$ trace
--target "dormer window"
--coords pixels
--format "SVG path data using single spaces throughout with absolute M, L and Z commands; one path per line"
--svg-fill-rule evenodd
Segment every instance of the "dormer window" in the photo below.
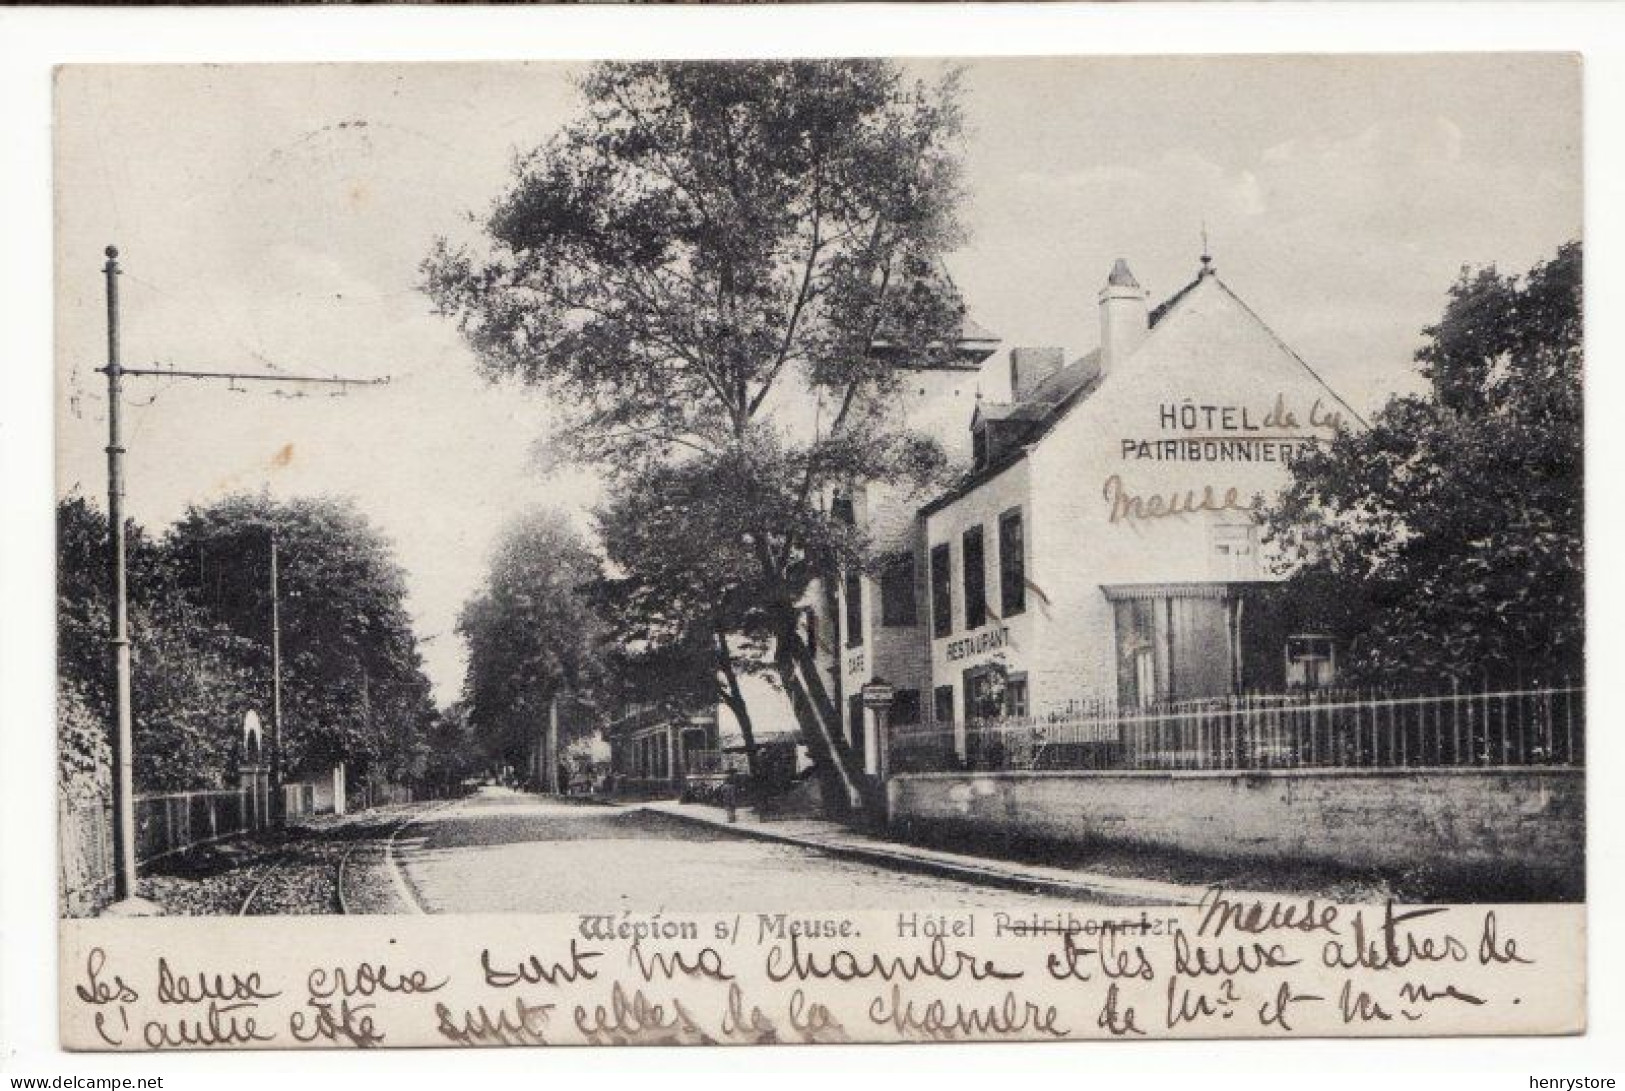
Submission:
M 855 524 L 855 516 L 853 499 L 850 493 L 843 493 L 835 494 L 831 503 L 831 514 L 836 520 L 849 526 Z

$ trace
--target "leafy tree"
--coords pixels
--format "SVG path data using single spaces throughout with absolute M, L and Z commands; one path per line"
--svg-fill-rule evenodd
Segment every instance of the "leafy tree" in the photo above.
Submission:
M 771 660 L 826 778 L 826 800 L 843 803 L 841 786 L 865 783 L 839 731 L 840 716 L 797 629 L 798 605 L 811 580 L 837 564 L 861 564 L 860 544 L 827 510 L 836 489 L 875 482 L 919 482 L 940 471 L 942 457 L 931 441 L 907 431 L 890 408 L 903 366 L 953 349 L 964 311 L 938 260 L 958 239 L 957 82 L 912 83 L 889 61 L 849 60 L 733 63 L 613 63 L 594 66 L 582 81 L 583 115 L 517 164 L 514 183 L 486 218 L 483 253 L 440 243 L 425 263 L 426 287 L 442 312 L 455 317 L 487 375 L 541 384 L 575 415 L 559 449 L 607 470 L 617 492 L 677 486 L 688 509 L 679 520 L 713 562 L 682 582 L 700 586 L 719 569 L 733 575 L 731 593 L 763 610 L 773 642 Z M 665 583 L 657 572 L 643 579 L 650 589 Z
M 748 596 L 759 572 L 755 559 L 738 550 L 717 551 L 714 543 L 746 532 L 748 498 L 727 490 L 724 483 L 694 477 L 695 464 L 672 468 L 654 468 L 637 477 L 626 490 L 598 511 L 598 525 L 610 565 L 623 575 L 605 583 L 605 611 L 617 639 L 609 673 L 618 683 L 626 703 L 657 704 L 679 714 L 726 705 L 740 726 L 751 774 L 759 772 L 754 726 L 741 678 L 769 672 L 772 617 Z M 719 495 L 692 495 L 693 489 L 724 489 Z M 735 527 L 715 525 L 732 515 Z
M 457 794 L 463 780 L 478 773 L 482 767 L 484 756 L 476 744 L 466 705 L 459 701 L 438 712 L 425 737 L 426 758 L 422 776 L 423 782 L 438 796 L 451 796 Z
M 1579 243 L 1570 243 L 1522 277 L 1503 275 L 1493 267 L 1463 273 L 1416 358 L 1432 389 L 1428 395 L 1391 399 L 1365 431 L 1347 433 L 1294 463 L 1290 484 L 1268 514 L 1271 535 L 1294 570 L 1288 590 L 1343 639 L 1354 675 L 1395 683 L 1551 681 L 1583 670 L 1584 626 L 1583 572 L 1582 257 Z
M 464 606 L 457 627 L 468 643 L 469 657 L 463 697 L 468 723 L 484 752 L 497 761 L 524 767 L 532 743 L 546 727 L 554 700 L 576 698 L 592 689 L 600 676 L 600 648 L 604 632 L 593 597 L 600 575 L 598 560 L 563 515 L 539 509 L 514 521 L 499 538 L 484 588 Z
M 389 543 L 347 499 L 307 498 L 280 501 L 265 495 L 234 495 L 207 507 L 192 507 L 167 535 L 163 545 L 181 592 L 196 609 L 212 617 L 243 641 L 258 685 L 256 705 L 264 712 L 270 705 L 271 639 L 270 554 L 273 535 L 277 544 L 283 677 L 283 757 L 287 771 L 315 770 L 345 761 L 356 775 L 411 780 L 423 758 L 419 741 L 434 716 L 430 690 L 405 604 L 406 582 Z
M 133 770 L 137 791 L 197 789 L 229 785 L 235 772 L 235 745 L 243 711 L 254 704 L 257 691 L 251 647 L 182 596 L 163 548 L 132 522 L 127 525 L 127 567 L 132 664 Z M 58 716 L 60 765 L 63 777 L 89 792 L 105 791 L 111 758 L 109 750 L 112 692 L 108 634 L 111 611 L 107 572 L 108 525 L 105 514 L 77 495 L 58 505 Z
M 108 737 L 109 719 L 97 715 L 83 689 L 59 674 L 57 685 L 58 763 L 58 791 L 61 798 L 72 800 L 109 799 L 112 789 L 112 758 Z

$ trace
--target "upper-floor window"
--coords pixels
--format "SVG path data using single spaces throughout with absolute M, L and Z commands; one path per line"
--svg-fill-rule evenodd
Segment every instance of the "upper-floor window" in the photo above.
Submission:
M 931 609 L 934 636 L 940 637 L 949 635 L 953 629 L 952 609 L 950 544 L 942 543 L 933 547 L 930 555 Z
M 1017 508 L 1000 516 L 999 527 L 1000 606 L 1002 616 L 1009 617 L 1022 613 L 1025 608 L 1025 560 L 1024 529 L 1021 511 Z
M 1230 580 L 1245 580 L 1256 579 L 1260 572 L 1258 549 L 1258 525 L 1249 521 L 1243 524 L 1222 524 L 1211 527 L 1212 573 L 1215 578 Z
M 975 629 L 986 623 L 987 615 L 986 588 L 986 569 L 982 526 L 978 525 L 964 532 L 962 542 L 963 587 L 966 629 Z
M 844 581 L 844 613 L 845 645 L 849 648 L 862 646 L 864 642 L 863 621 L 863 589 L 861 573 L 855 569 L 846 573 Z
M 881 607 L 881 623 L 886 626 L 912 626 L 916 624 L 915 585 L 915 561 L 912 553 L 905 552 L 889 555 L 884 560 L 880 579 Z

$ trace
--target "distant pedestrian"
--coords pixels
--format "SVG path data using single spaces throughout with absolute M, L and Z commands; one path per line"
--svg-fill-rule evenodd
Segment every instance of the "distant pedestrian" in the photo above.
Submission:
M 739 790 L 737 770 L 731 769 L 726 774 L 722 788 L 723 803 L 727 813 L 727 822 L 733 824 L 737 822 L 738 794 Z

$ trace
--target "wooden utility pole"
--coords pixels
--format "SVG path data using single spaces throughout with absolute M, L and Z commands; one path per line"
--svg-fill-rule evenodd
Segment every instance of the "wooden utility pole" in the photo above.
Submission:
M 559 794 L 561 789 L 558 773 L 559 764 L 558 757 L 559 722 L 558 717 L 558 696 L 556 691 L 550 699 L 544 747 L 546 764 L 543 771 L 543 781 L 549 793 L 555 795 Z
M 121 272 L 117 247 L 107 246 L 104 268 L 107 310 L 107 365 L 100 370 L 108 378 L 108 472 L 109 566 L 112 603 L 109 640 L 114 686 L 112 745 L 114 769 L 113 786 L 114 894 L 116 902 L 130 907 L 129 912 L 144 912 L 136 902 L 138 874 L 135 839 L 131 689 L 131 648 L 129 640 L 125 517 L 124 508 L 125 489 L 121 405 L 123 380 L 130 377 L 212 379 L 352 386 L 388 384 L 389 378 L 363 379 L 181 370 L 170 368 L 126 368 L 121 363 L 118 279 Z M 278 611 L 276 545 L 272 541 L 273 662 L 273 710 L 271 756 L 272 815 L 281 815 L 280 619 Z
M 285 819 L 285 800 L 283 791 L 282 732 L 282 689 L 278 546 L 274 528 L 270 535 L 270 576 L 272 671 L 272 706 L 269 778 L 272 796 L 271 816 L 273 824 L 280 826 Z

